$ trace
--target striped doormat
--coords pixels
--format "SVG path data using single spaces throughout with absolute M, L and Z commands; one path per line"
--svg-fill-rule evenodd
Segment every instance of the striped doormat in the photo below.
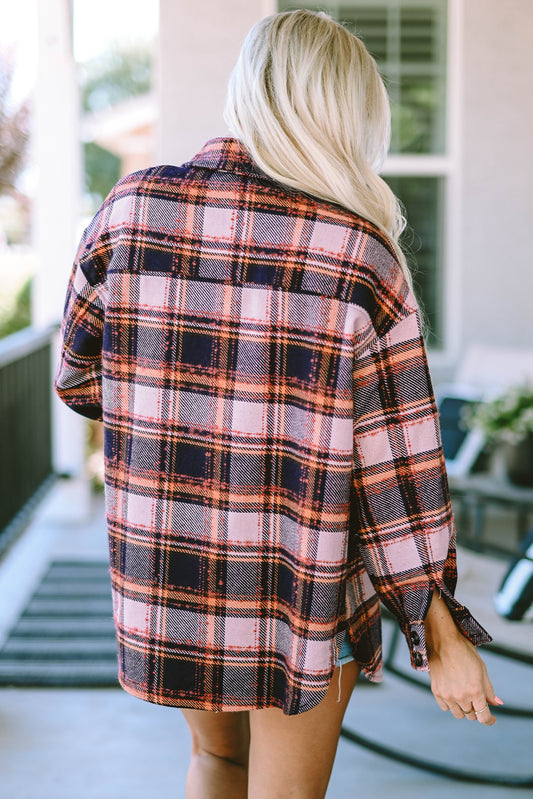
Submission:
M 42 580 L 0 651 L 0 686 L 51 687 L 108 687 L 117 685 L 117 652 L 112 615 L 112 605 L 108 562 L 100 561 L 56 561 L 51 563 Z

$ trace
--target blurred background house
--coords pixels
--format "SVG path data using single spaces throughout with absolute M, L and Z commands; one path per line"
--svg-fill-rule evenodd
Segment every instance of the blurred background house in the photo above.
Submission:
M 439 776 L 429 783 L 425 768 L 431 760 L 469 781 L 453 785 L 458 798 L 485 795 L 485 786 L 476 784 L 481 772 L 487 773 L 491 796 L 524 795 L 533 784 L 529 746 L 532 709 L 527 700 L 533 654 L 529 625 L 497 616 L 492 603 L 509 557 L 533 520 L 533 488 L 518 488 L 493 475 L 464 475 L 465 464 L 477 459 L 479 439 L 457 429 L 458 410 L 449 380 L 470 383 L 471 394 L 459 389 L 460 403 L 484 386 L 496 388 L 528 378 L 533 387 L 532 255 L 533 249 L 533 125 L 532 84 L 533 0 L 322 0 L 321 4 L 273 0 L 0 0 L 0 585 L 0 687 L 19 685 L 2 691 L 0 746 L 3 797 L 26 795 L 34 788 L 42 797 L 93 796 L 96 783 L 105 791 L 136 797 L 177 785 L 187 769 L 186 729 L 172 713 L 94 685 L 116 684 L 116 654 L 111 612 L 103 497 L 92 489 L 101 467 L 100 425 L 88 423 L 58 402 L 51 391 L 65 291 L 80 233 L 120 175 L 158 163 L 181 163 L 195 154 L 207 139 L 227 133 L 222 118 L 226 82 L 246 32 L 257 19 L 278 10 L 304 6 L 324 9 L 361 35 L 378 63 L 391 97 L 393 120 L 392 147 L 383 174 L 404 203 L 409 223 L 404 239 L 428 324 L 427 338 L 432 378 L 453 412 L 441 410 L 444 435 L 459 442 L 450 474 L 459 528 L 460 597 L 496 639 L 489 671 L 506 704 L 491 742 L 453 724 L 448 732 L 437 705 L 428 716 L 428 695 L 401 675 L 403 655 L 385 629 L 388 688 L 356 692 L 346 724 L 397 750 L 422 754 L 422 772 L 357 755 L 349 741 L 341 741 L 330 796 L 352 796 L 354 778 L 364 794 L 447 797 L 451 785 Z M 529 423 L 533 432 L 533 390 L 529 391 Z M 59 694 L 48 687 L 85 686 Z M 497 559 L 481 543 L 497 544 Z
M 91 59 L 81 57 L 77 46 L 92 17 L 108 35 L 113 23 L 88 0 L 41 0 L 28 5 L 38 36 L 38 63 L 28 122 L 25 116 L 20 129 L 31 131 L 30 179 L 22 189 L 17 183 L 0 201 L 0 270 L 4 287 L 14 273 L 26 293 L 18 297 L 23 309 L 19 328 L 31 324 L 44 359 L 43 333 L 60 320 L 68 276 L 80 231 L 119 176 L 155 163 L 181 163 L 194 155 L 207 139 L 226 133 L 222 115 L 226 82 L 248 28 L 263 15 L 301 6 L 324 9 L 361 35 L 380 66 L 391 96 L 393 115 L 392 147 L 383 173 L 405 205 L 410 226 L 403 240 L 414 265 L 416 287 L 427 318 L 430 363 L 436 384 L 453 378 L 471 347 L 509 348 L 518 354 L 513 363 L 529 364 L 526 351 L 533 347 L 533 316 L 530 306 L 533 289 L 533 196 L 530 188 L 533 177 L 533 63 L 529 49 L 533 31 L 533 3 L 528 0 L 351 0 L 310 3 L 267 0 L 166 0 L 107 4 L 119 13 L 114 46 Z M 87 503 L 87 425 L 53 399 L 53 452 L 36 479 L 53 470 L 78 480 L 77 512 Z M 14 342 L 6 338 L 0 348 L 0 370 L 35 352 L 28 333 Z M 27 391 L 22 382 L 1 412 L 5 420 L 17 410 L 18 425 L 24 425 L 30 411 L 15 394 Z M 146 34 L 134 47 L 123 37 L 120 20 L 136 16 Z M 18 449 L 12 415 L 2 434 Z M 6 486 L 21 478 L 14 475 L 12 458 L 5 474 Z M 482 367 L 489 382 L 499 380 L 488 362 Z M 29 283 L 20 282 L 22 271 L 33 275 L 30 300 Z M 53 358 L 58 335 L 50 336 Z M 496 369 L 505 369 L 505 356 Z

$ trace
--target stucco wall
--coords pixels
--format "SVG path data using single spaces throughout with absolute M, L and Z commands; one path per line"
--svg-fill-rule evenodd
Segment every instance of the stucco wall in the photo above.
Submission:
M 465 344 L 474 342 L 515 347 L 533 347 L 533 58 L 531 52 L 533 33 L 533 0 L 464 0 L 464 49 L 462 191 L 462 338 Z
M 181 163 L 195 154 L 208 139 L 224 134 L 226 130 L 222 117 L 226 84 L 245 36 L 251 26 L 260 18 L 276 11 L 277 3 L 272 0 L 204 0 L 201 5 L 184 0 L 160 0 L 160 40 L 158 73 L 160 106 L 158 161 L 170 163 Z

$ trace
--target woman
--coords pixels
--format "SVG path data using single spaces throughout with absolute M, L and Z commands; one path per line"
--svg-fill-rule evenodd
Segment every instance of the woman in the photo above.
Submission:
M 83 236 L 69 286 L 63 330 L 63 352 L 56 385 L 60 397 L 76 411 L 105 423 L 106 505 L 121 683 L 127 691 L 148 701 L 181 707 L 192 733 L 193 753 L 187 781 L 187 797 L 323 797 L 329 780 L 343 715 L 360 669 L 372 680 L 381 679 L 380 600 L 395 614 L 409 644 L 413 667 L 431 670 L 432 688 L 440 708 L 490 726 L 495 720 L 488 706 L 498 701 L 474 645 L 491 639 L 453 595 L 456 578 L 453 524 L 417 306 L 398 238 L 404 225 L 397 200 L 377 174 L 389 142 L 389 105 L 374 62 L 359 40 L 323 13 L 296 11 L 265 18 L 251 30 L 230 81 L 226 118 L 235 138 L 213 139 L 184 167 L 160 166 L 124 178 L 113 190 Z

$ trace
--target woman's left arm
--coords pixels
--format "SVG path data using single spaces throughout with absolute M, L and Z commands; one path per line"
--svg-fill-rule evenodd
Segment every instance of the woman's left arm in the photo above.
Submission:
M 102 340 L 104 324 L 104 305 L 101 294 L 102 287 L 95 288 L 88 280 L 80 263 L 76 261 L 73 268 L 68 286 L 61 332 L 61 355 L 54 383 L 55 390 L 61 400 L 79 414 L 94 420 L 102 420 Z
M 102 355 L 104 326 L 108 292 L 107 281 L 107 270 L 120 233 L 120 223 L 129 210 L 128 183 L 124 178 L 110 193 L 84 232 L 79 244 L 68 284 L 61 330 L 61 353 L 54 384 L 56 392 L 62 401 L 79 414 L 94 420 L 102 421 Z M 117 191 L 123 183 L 125 198 Z M 119 207 L 115 209 L 117 194 Z

